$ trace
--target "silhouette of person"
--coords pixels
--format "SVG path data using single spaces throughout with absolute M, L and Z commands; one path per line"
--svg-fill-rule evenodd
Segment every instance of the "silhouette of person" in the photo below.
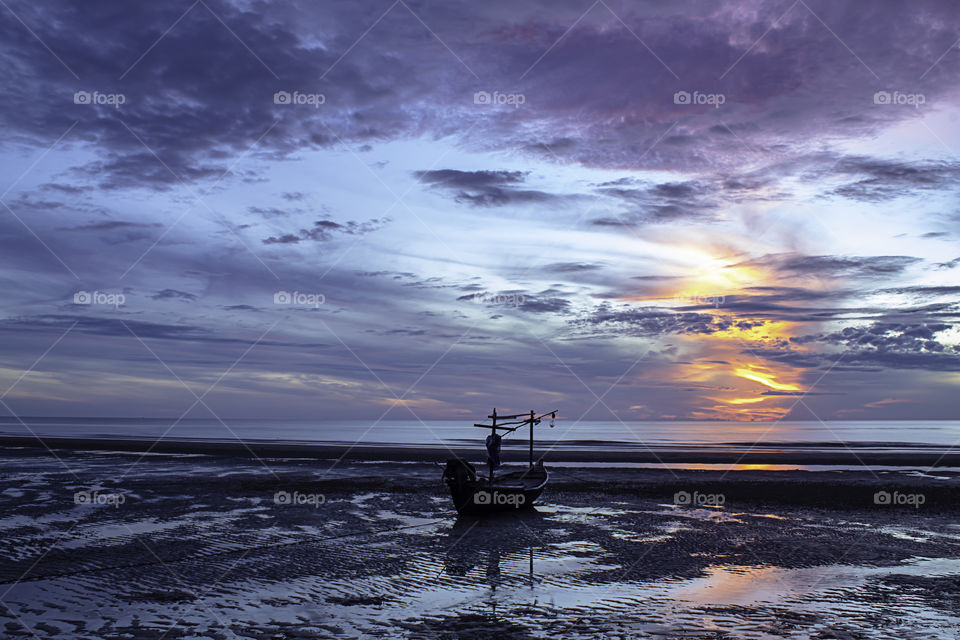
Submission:
M 492 432 L 486 439 L 487 461 L 490 468 L 491 474 L 494 469 L 498 468 L 501 464 L 501 444 L 502 436 Z

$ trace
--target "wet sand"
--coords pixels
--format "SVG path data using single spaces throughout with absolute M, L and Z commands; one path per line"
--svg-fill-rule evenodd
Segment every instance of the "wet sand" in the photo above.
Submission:
M 843 465 L 870 466 L 960 467 L 960 451 L 952 447 L 898 443 L 851 444 L 836 442 L 809 444 L 785 443 L 733 443 L 686 445 L 667 445 L 624 443 L 615 444 L 587 441 L 567 441 L 553 444 L 538 442 L 537 458 L 548 462 L 711 464 Z M 0 435 L 0 447 L 35 447 L 84 451 L 106 450 L 145 453 L 164 453 L 224 455 L 258 458 L 273 457 L 298 457 L 336 460 L 425 461 L 443 461 L 454 456 L 469 459 L 476 456 L 477 444 L 445 446 L 415 446 L 302 442 L 248 439 L 219 440 L 137 439 L 73 437 Z M 505 462 L 523 462 L 528 459 L 525 442 L 511 441 L 504 445 L 503 458 Z
M 481 520 L 456 518 L 435 465 L 174 455 L 137 455 L 129 453 L 59 452 L 60 460 L 33 448 L 0 451 L 0 636 L 12 638 L 465 638 L 956 638 L 960 626 L 960 495 L 955 472 L 676 471 L 657 469 L 557 468 L 538 509 Z

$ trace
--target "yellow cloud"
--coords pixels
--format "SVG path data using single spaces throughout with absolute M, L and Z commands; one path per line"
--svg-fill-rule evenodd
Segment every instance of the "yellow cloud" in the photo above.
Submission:
M 781 383 L 776 381 L 771 374 L 765 374 L 749 369 L 740 368 L 735 370 L 734 375 L 760 383 L 774 390 L 783 391 L 798 392 L 802 390 L 798 385 L 787 383 Z
M 750 398 L 740 398 L 724 399 L 720 400 L 720 401 L 735 405 L 752 404 L 761 402 L 769 398 L 769 396 L 760 396 L 762 397 Z

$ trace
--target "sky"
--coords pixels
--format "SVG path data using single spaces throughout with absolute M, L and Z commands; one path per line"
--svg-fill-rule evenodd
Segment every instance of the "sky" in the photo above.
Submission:
M 740 2 L 492 1 L 482 3 L 361 0 L 346 2 L 5 2 L 0 10 L 0 120 L 0 415 L 338 419 L 472 419 L 499 410 L 554 410 L 568 420 L 860 420 L 957 419 L 960 378 L 960 212 L 956 203 L 960 170 L 960 25 L 953 2 L 747 1 Z

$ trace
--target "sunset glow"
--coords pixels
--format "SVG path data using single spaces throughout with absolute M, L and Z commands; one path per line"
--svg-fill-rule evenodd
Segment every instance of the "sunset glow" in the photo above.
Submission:
M 765 374 L 749 369 L 738 369 L 734 372 L 737 376 L 760 383 L 774 390 L 781 391 L 798 392 L 802 390 L 798 385 L 786 383 L 777 382 L 771 374 Z

